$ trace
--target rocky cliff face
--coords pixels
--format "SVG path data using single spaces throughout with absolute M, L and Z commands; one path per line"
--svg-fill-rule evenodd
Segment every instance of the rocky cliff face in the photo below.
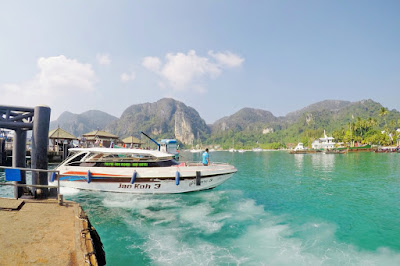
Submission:
M 174 127 L 176 139 L 177 139 L 186 144 L 191 144 L 191 146 L 194 142 L 195 137 L 193 131 L 189 118 L 179 107 L 175 114 L 175 125 Z
M 153 103 L 148 103 L 133 105 L 127 108 L 122 114 L 120 119 L 110 124 L 107 129 L 113 133 L 121 137 L 132 136 L 140 137 L 140 132 L 142 131 L 152 136 L 156 139 L 167 138 L 175 138 L 179 141 L 185 144 L 192 145 L 198 135 L 203 140 L 209 135 L 210 131 L 204 120 L 200 116 L 196 110 L 187 106 L 183 103 L 170 98 L 165 98 Z

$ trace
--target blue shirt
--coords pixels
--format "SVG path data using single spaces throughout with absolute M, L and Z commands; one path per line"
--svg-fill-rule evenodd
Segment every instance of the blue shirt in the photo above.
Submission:
M 203 160 L 202 161 L 203 164 L 208 164 L 207 159 L 208 157 L 209 159 L 209 154 L 206 152 L 205 151 L 202 155 Z

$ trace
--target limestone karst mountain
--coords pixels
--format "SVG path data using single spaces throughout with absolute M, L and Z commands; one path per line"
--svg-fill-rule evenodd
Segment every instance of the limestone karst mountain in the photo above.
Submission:
M 209 137 L 210 129 L 195 109 L 185 105 L 185 104 L 176 100 L 168 98 L 164 98 L 154 103 L 135 104 L 129 107 L 124 111 L 120 118 L 107 126 L 106 129 L 122 137 L 129 136 L 133 136 L 140 137 L 140 132 L 142 131 L 158 139 L 165 138 L 175 138 L 179 141 L 185 144 L 191 145 L 196 142 L 198 138 L 203 140 Z
M 60 127 L 70 133 L 78 137 L 85 133 L 98 129 L 102 129 L 112 122 L 118 119 L 118 118 L 102 111 L 96 110 L 91 110 L 80 114 L 76 114 L 66 111 L 61 114 L 58 119 L 50 123 L 50 130 Z

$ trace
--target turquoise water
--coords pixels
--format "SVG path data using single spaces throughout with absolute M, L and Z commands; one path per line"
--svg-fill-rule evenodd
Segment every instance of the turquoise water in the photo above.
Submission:
M 228 162 L 236 166 L 238 171 L 230 180 L 215 189 L 201 192 L 173 195 L 136 195 L 69 190 L 62 191 L 66 198 L 80 203 L 99 233 L 105 248 L 108 265 L 286 265 L 400 265 L 400 154 L 357 153 L 353 154 L 320 154 L 292 155 L 285 152 L 236 153 L 216 152 L 209 154 L 212 161 Z M 200 160 L 200 156 L 184 153 L 186 160 Z M 8 193 L 1 186 L 0 195 Z

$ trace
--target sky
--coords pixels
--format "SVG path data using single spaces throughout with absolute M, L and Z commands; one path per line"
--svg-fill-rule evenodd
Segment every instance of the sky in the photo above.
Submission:
M 171 97 L 195 108 L 207 123 L 212 123 L 245 107 L 259 108 L 280 116 L 326 99 L 354 101 L 373 99 L 389 109 L 400 109 L 400 1 L 282 1 L 194 1 L 190 0 L 174 1 L 100 1 L 57 1 L 1 1 L 0 10 L 0 105 L 36 106 L 43 104 L 51 107 L 53 121 L 65 110 L 77 114 L 90 110 L 100 110 L 118 117 L 131 105 L 157 101 L 165 97 Z

